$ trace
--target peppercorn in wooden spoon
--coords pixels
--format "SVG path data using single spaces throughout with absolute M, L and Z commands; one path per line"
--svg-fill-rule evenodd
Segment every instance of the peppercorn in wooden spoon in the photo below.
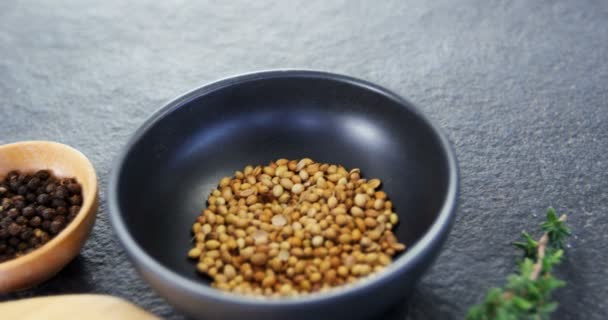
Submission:
M 91 163 L 81 152 L 64 144 L 47 141 L 24 141 L 0 146 L 0 203 L 2 215 L 0 219 L 0 243 L 3 247 L 0 254 L 4 262 L 0 262 L 0 294 L 31 287 L 48 279 L 57 273 L 78 254 L 91 231 L 96 217 L 98 202 L 97 176 Z

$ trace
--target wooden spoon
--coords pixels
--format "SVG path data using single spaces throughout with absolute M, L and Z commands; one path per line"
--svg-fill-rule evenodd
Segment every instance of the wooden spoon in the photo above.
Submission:
M 34 298 L 19 300 L 11 302 L 0 303 L 0 314 L 3 319 L 8 319 L 35 320 L 39 319 L 56 320 L 84 319 L 91 320 L 98 320 L 112 319 L 116 320 L 127 319 L 137 320 L 160 319 L 155 316 L 126 301 L 115 297 L 104 295 L 82 294 L 64 295 Z
M 78 254 L 93 227 L 98 207 L 98 189 L 96 173 L 90 161 L 79 151 L 63 144 L 46 141 L 24 141 L 0 146 L 0 179 L 10 171 L 15 170 L 31 173 L 43 169 L 51 170 L 57 177 L 75 177 L 82 186 L 83 203 L 80 211 L 74 220 L 67 225 L 57 236 L 41 247 L 23 256 L 0 263 L 0 294 L 31 287 L 50 278 L 58 272 Z

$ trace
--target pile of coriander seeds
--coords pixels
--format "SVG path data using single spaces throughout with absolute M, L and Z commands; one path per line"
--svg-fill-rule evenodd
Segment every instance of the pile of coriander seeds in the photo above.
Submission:
M 41 170 L 33 174 L 22 173 L 18 171 L 10 171 L 0 182 L 0 263 L 10 260 L 33 251 L 46 243 L 63 230 L 78 214 L 83 201 L 81 185 L 74 178 L 56 178 L 50 171 Z
M 193 247 L 188 253 L 189 257 L 198 261 L 196 270 L 211 277 L 213 287 L 240 294 L 263 296 L 294 296 L 327 290 L 333 287 L 349 284 L 381 270 L 391 262 L 394 255 L 405 249 L 405 244 L 399 243 L 392 230 L 398 222 L 398 217 L 393 211 L 392 203 L 380 189 L 381 181 L 377 179 L 365 180 L 358 169 L 347 170 L 341 165 L 321 163 L 306 158 L 299 160 L 280 159 L 265 166 L 248 166 L 231 177 L 224 177 L 208 198 L 207 205 L 192 227 L 193 236 Z

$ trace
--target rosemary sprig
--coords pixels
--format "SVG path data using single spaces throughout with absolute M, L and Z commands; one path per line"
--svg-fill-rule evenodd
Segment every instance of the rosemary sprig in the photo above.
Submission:
M 552 300 L 551 295 L 554 290 L 564 286 L 565 282 L 554 277 L 551 272 L 554 266 L 559 264 L 563 256 L 564 239 L 571 234 L 565 223 L 566 215 L 558 216 L 553 208 L 548 208 L 546 220 L 540 227 L 545 232 L 537 242 L 527 232 L 522 233 L 523 241 L 513 244 L 524 251 L 524 258 L 518 263 L 518 271 L 514 274 L 508 276 L 506 285 L 502 288 L 491 288 L 483 302 L 470 308 L 466 320 L 508 320 L 531 319 L 535 320 L 548 319 L 551 313 L 556 310 L 558 303 Z

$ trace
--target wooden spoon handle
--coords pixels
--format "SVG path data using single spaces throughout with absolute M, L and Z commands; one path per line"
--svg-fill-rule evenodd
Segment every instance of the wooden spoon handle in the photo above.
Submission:
M 31 320 L 38 319 L 59 320 L 82 319 L 98 320 L 107 319 L 121 319 L 146 320 L 159 319 L 158 317 L 141 309 L 133 304 L 116 297 L 104 295 L 82 294 L 76 294 L 74 295 L 64 295 L 24 299 L 15 301 L 0 303 L 0 314 L 2 319 L 14 319 Z

